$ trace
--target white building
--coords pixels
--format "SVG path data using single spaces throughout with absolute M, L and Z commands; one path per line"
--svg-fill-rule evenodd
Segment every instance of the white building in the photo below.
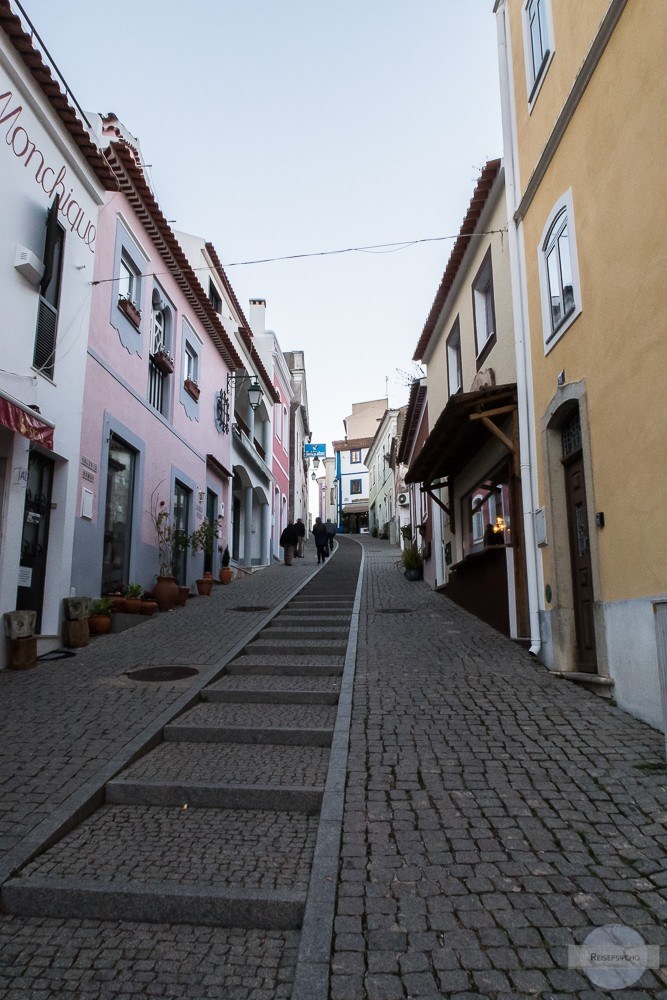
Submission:
M 299 517 L 308 528 L 309 522 L 309 497 L 308 464 L 305 454 L 305 443 L 310 440 L 310 434 L 307 386 L 304 351 L 295 351 L 283 352 L 292 377 L 292 400 L 290 420 L 290 480 L 289 519 L 295 522 Z
M 365 462 L 369 471 L 369 528 L 371 533 L 380 537 L 389 539 L 394 545 L 398 540 L 398 526 L 396 518 L 396 483 L 392 461 L 395 456 L 399 409 L 386 409 L 367 454 Z
M 105 188 L 115 187 L 111 172 L 91 139 L 86 115 L 71 101 L 56 69 L 40 49 L 29 22 L 13 15 L 8 0 L 0 0 L 3 19 L 0 31 L 0 168 L 3 184 L 0 242 L 2 319 L 0 329 L 0 611 L 36 610 L 38 633 L 55 635 L 59 630 L 63 597 L 70 597 L 73 538 L 79 483 L 79 446 L 97 217 Z M 4 643 L 0 660 L 4 665 Z
M 229 414 L 229 431 L 232 435 L 232 533 L 230 551 L 233 562 L 244 567 L 267 566 L 271 560 L 272 509 L 274 486 L 272 463 L 272 417 L 274 405 L 280 398 L 255 344 L 253 333 L 223 268 L 213 244 L 195 236 L 179 232 L 177 238 L 196 273 L 207 283 L 205 290 L 235 348 L 243 361 L 245 374 L 238 375 L 219 389 L 223 407 Z M 255 406 L 254 385 L 262 391 L 259 405 Z

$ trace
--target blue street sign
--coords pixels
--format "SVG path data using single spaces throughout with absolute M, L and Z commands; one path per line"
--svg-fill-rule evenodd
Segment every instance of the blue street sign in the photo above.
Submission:
M 304 447 L 305 451 L 305 456 L 309 458 L 313 457 L 324 458 L 326 457 L 326 443 L 320 443 L 315 444 L 311 443 L 305 443 Z

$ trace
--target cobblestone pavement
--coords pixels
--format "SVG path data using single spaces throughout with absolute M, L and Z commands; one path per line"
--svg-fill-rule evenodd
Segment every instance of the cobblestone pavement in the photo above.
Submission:
M 27 671 L 0 671 L 0 703 L 3 709 L 0 721 L 0 859 L 34 831 L 36 827 L 143 732 L 151 719 L 156 719 L 188 691 L 192 681 L 146 684 L 129 681 L 124 672 L 147 665 L 182 664 L 199 666 L 201 674 L 210 669 L 267 615 L 266 610 L 236 611 L 236 607 L 278 607 L 317 567 L 313 543 L 306 546 L 306 555 L 288 567 L 277 564 L 214 589 L 210 598 L 191 598 L 185 607 L 141 621 L 140 625 L 117 634 L 96 638 L 71 659 L 39 663 L 36 669 Z
M 416 998 L 588 1000 L 602 997 L 667 998 L 667 787 L 662 736 L 603 700 L 553 676 L 525 652 L 420 583 L 408 583 L 395 567 L 396 551 L 385 543 L 365 538 L 366 559 L 331 980 L 331 1000 L 403 1000 Z M 647 945 L 662 945 L 662 970 L 647 971 L 629 988 L 609 991 L 609 978 L 595 985 L 583 970 L 568 962 L 568 945 L 582 945 L 590 931 L 608 925 L 624 925 L 639 932 Z

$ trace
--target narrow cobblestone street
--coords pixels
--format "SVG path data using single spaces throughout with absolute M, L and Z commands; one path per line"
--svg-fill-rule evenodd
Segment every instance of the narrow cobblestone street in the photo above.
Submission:
M 365 585 L 362 605 L 330 1000 L 400 1000 L 449 996 L 458 1000 L 542 997 L 546 1000 L 591 1000 L 605 996 L 650 998 L 667 997 L 664 948 L 662 975 L 647 971 L 633 988 L 608 993 L 593 984 L 582 971 L 568 967 L 568 944 L 581 944 L 596 927 L 618 923 L 638 931 L 648 944 L 667 943 L 667 789 L 662 736 L 603 700 L 553 676 L 525 652 L 421 583 L 408 583 L 395 568 L 396 552 L 384 543 L 365 540 Z
M 582 1000 L 667 997 L 665 961 L 667 902 L 667 789 L 663 736 L 601 699 L 552 675 L 528 654 L 421 583 L 407 582 L 397 566 L 397 548 L 363 535 L 364 568 L 329 988 L 329 1000 L 407 1000 L 413 998 Z M 99 640 L 70 660 L 40 664 L 35 671 L 0 674 L 2 698 L 0 845 L 4 882 L 53 836 L 65 815 L 84 803 L 197 696 L 200 688 L 317 570 L 312 543 L 294 567 L 274 566 L 127 632 Z M 291 997 L 301 931 L 13 915 L 0 913 L 0 995 L 11 1000 L 63 996 L 86 1000 L 183 997 L 193 1000 L 268 1000 Z M 567 947 L 583 944 L 591 931 L 617 924 L 639 933 L 647 945 L 663 945 L 662 968 L 650 968 L 626 988 L 608 989 L 574 966 Z M 327 749 L 286 745 L 279 757 L 266 745 L 231 741 L 228 745 L 224 781 L 251 769 L 266 784 L 274 771 L 292 776 L 280 784 L 324 785 Z M 183 783 L 193 774 L 222 770 L 216 743 L 200 744 L 194 758 L 186 743 L 166 742 L 131 768 L 134 779 L 150 782 L 163 768 L 162 757 Z M 321 704 L 285 705 L 286 725 L 330 726 L 333 678 L 315 673 L 307 685 L 320 693 Z M 97 833 L 109 847 L 108 862 L 117 878 L 128 855 L 121 838 L 137 841 L 120 798 Z M 137 666 L 177 663 L 198 666 L 196 680 L 131 686 L 124 673 Z M 244 725 L 249 706 L 213 704 L 207 718 L 237 730 Z M 66 861 L 75 875 L 92 851 L 81 826 Z M 189 867 L 177 836 L 167 836 L 170 857 L 150 857 L 150 865 Z M 273 870 L 272 879 L 288 886 L 305 875 L 299 850 L 284 871 Z M 227 673 L 208 690 L 233 686 L 251 695 L 257 678 Z M 291 648 L 318 668 L 318 651 L 297 631 Z M 230 858 L 249 845 L 241 830 L 226 845 Z M 280 724 L 280 708 L 264 711 L 263 726 Z M 315 584 L 321 595 L 336 554 Z M 209 852 L 210 825 L 202 835 L 201 854 Z M 290 685 L 290 698 L 307 684 L 299 678 Z M 223 821 L 213 839 L 226 842 Z M 339 640 L 322 637 L 320 652 Z M 358 541 L 341 539 L 341 552 Z M 202 709 L 189 709 L 194 726 Z M 146 844 L 147 857 L 162 848 Z

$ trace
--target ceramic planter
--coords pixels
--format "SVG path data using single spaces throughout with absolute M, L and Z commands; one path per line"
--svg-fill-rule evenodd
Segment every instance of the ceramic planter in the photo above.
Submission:
M 187 393 L 196 401 L 198 401 L 200 394 L 200 390 L 198 386 L 190 379 L 186 379 L 184 382 L 184 387 Z
M 91 615 L 88 620 L 89 631 L 91 635 L 103 635 L 110 632 L 112 624 L 112 620 L 110 614 L 103 614 L 99 615 Z
M 118 305 L 121 310 L 135 327 L 138 329 L 140 325 L 141 317 L 141 313 L 131 300 L 121 297 L 118 301 Z
M 174 576 L 158 576 L 156 584 L 152 588 L 153 595 L 160 611 L 165 612 L 173 609 L 176 605 L 178 598 L 178 585 Z

